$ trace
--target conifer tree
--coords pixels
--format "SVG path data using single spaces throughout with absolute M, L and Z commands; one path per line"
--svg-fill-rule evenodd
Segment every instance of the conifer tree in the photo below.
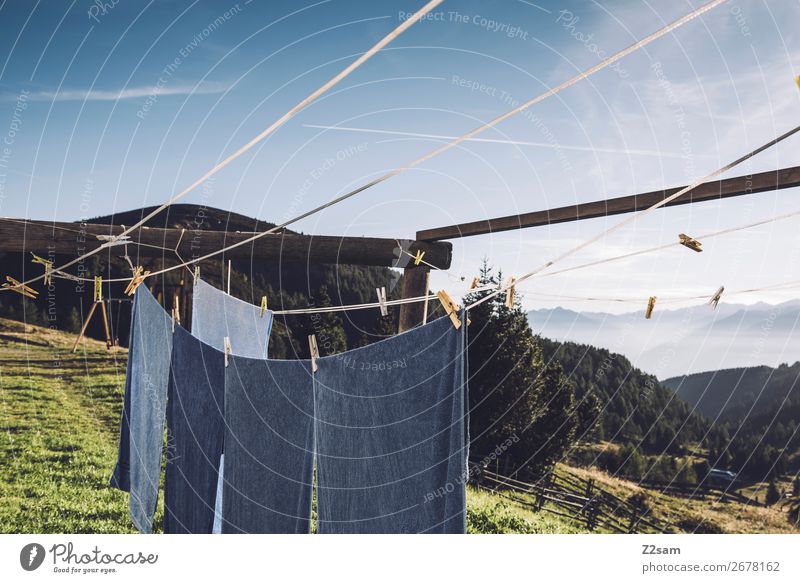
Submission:
M 319 351 L 321 356 L 326 356 L 343 352 L 347 350 L 347 338 L 343 327 L 343 323 L 339 314 L 334 312 L 312 314 L 310 318 L 311 322 L 311 334 L 315 334 Z M 315 298 L 315 304 L 319 307 L 330 307 L 332 303 L 327 287 L 324 283 L 319 288 Z
M 499 294 L 470 310 L 469 316 L 472 322 L 468 329 L 468 357 L 471 448 L 478 457 L 496 450 L 510 439 L 515 443 L 501 454 L 523 473 L 534 475 L 541 473 L 562 456 L 574 437 L 577 419 L 574 409 L 574 388 L 565 380 L 562 369 L 557 364 L 545 365 L 540 342 L 533 334 L 519 302 L 515 301 L 513 307 L 505 306 L 505 294 Z M 485 261 L 479 275 L 480 285 L 498 285 L 502 280 L 502 273 L 495 274 Z M 490 289 L 469 294 L 464 300 L 465 305 L 490 295 Z

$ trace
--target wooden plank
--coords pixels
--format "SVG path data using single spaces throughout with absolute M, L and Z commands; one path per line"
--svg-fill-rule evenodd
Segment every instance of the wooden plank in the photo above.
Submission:
M 417 267 L 413 266 L 405 267 L 402 294 L 403 299 L 424 296 L 427 291 L 427 275 L 430 271 L 427 265 L 421 265 Z M 416 303 L 403 304 L 400 306 L 399 325 L 399 332 L 403 332 L 422 324 L 424 308 L 423 302 L 414 302 Z
M 533 212 L 418 231 L 416 237 L 418 241 L 438 241 L 525 228 L 536 227 L 639 211 L 649 207 L 676 193 L 686 187 L 677 187 L 668 189 Z M 800 166 L 732 178 L 707 183 L 665 205 L 666 207 L 721 199 L 800 186 Z
M 406 267 L 409 256 L 400 252 L 397 239 L 364 237 L 316 236 L 277 233 L 264 236 L 257 240 L 228 251 L 224 255 L 224 259 L 303 263 L 346 264 L 371 266 Z M 33 252 L 41 255 L 52 252 L 59 255 L 76 256 L 94 249 L 101 243 L 95 236 L 118 234 L 124 230 L 121 225 L 36 221 L 6 220 L 0 219 L 0 252 Z M 253 233 L 246 233 L 187 229 L 183 234 L 181 229 L 143 228 L 132 233 L 128 253 L 134 261 L 137 256 L 178 259 L 172 250 L 178 246 L 178 251 L 185 260 L 202 256 L 251 237 Z M 425 252 L 425 259 L 437 268 L 448 269 L 451 263 L 452 247 L 451 243 L 405 241 L 403 247 L 413 255 L 418 250 Z M 123 255 L 124 247 L 110 247 L 110 253 Z

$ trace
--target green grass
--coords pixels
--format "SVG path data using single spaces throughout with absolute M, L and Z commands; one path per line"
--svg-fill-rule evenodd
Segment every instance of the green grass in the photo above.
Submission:
M 88 340 L 72 354 L 73 335 L 0 319 L 0 533 L 126 533 L 135 531 L 128 515 L 128 495 L 107 485 L 116 460 L 119 417 L 122 403 L 126 357 L 126 351 L 107 352 L 103 343 Z M 738 504 L 689 501 L 644 490 L 656 516 L 688 532 L 698 529 L 708 532 L 798 532 L 788 523 L 785 512 L 776 509 L 752 508 Z M 501 495 L 467 488 L 468 533 L 585 533 L 583 524 L 545 511 L 536 512 Z M 558 470 L 596 479 L 597 484 L 623 498 L 642 491 L 636 484 L 608 476 L 603 472 L 560 466 Z M 163 512 L 161 499 L 154 523 L 156 532 L 161 528 Z
M 73 335 L 0 319 L 0 533 L 124 533 L 135 532 L 129 517 L 127 494 L 109 487 L 108 482 L 116 460 L 119 418 L 123 395 L 126 355 L 124 350 L 108 353 L 103 343 L 87 340 L 72 354 Z M 496 495 L 470 488 L 468 492 L 469 533 L 544 533 L 577 532 L 576 528 L 548 513 L 533 513 Z M 160 529 L 163 511 L 160 501 L 154 524 L 156 532 Z
M 468 534 L 565 534 L 586 532 L 580 526 L 567 519 L 545 512 L 534 512 L 521 504 L 517 504 L 498 494 L 468 487 L 467 492 L 467 510 Z
M 104 533 L 133 532 L 132 525 L 127 515 L 127 495 L 107 486 L 116 458 L 117 435 L 125 366 L 125 352 L 108 353 L 102 343 L 88 341 L 73 355 L 70 342 L 74 336 L 4 320 L 0 320 L 0 448 L 0 532 L 73 533 Z

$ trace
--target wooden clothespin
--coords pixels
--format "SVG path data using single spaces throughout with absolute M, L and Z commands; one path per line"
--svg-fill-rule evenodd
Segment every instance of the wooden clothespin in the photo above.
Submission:
M 480 281 L 480 279 L 479 277 L 475 277 L 472 281 L 470 288 L 470 289 L 474 289 L 477 288 Z
M 150 271 L 143 272 L 143 266 L 137 266 L 134 271 L 133 277 L 126 288 L 124 292 L 127 296 L 133 296 L 137 288 L 143 283 L 145 278 L 150 274 Z
M 265 294 L 262 298 L 260 308 L 260 317 L 264 318 L 263 317 L 266 310 L 267 312 L 267 297 Z
M 195 265 L 193 276 L 194 280 L 193 282 L 196 286 L 200 278 L 200 267 L 199 265 Z
M 317 359 L 319 358 L 319 354 L 318 347 L 315 335 L 311 334 L 308 338 L 310 354 L 312 373 L 316 372 L 318 370 Z
M 103 242 L 102 246 L 107 248 L 113 246 L 126 245 L 132 242 L 129 235 L 120 236 L 112 235 L 104 235 L 98 234 L 95 235 L 96 239 Z
M 224 365 L 227 369 L 228 365 L 228 355 L 232 353 L 232 349 L 230 341 L 228 336 L 223 337 L 224 359 Z
M 445 311 L 450 318 L 455 328 L 458 329 L 463 325 L 458 317 L 458 305 L 454 303 L 450 296 L 449 296 L 445 290 L 438 290 L 437 295 Z
M 387 298 L 386 293 L 385 286 L 380 288 L 376 288 L 376 290 L 380 307 L 381 316 L 388 316 L 388 309 L 386 305 Z
M 6 279 L 8 283 L 4 283 L 2 287 L 21 294 L 32 299 L 37 299 L 38 291 L 20 282 L 7 274 Z
M 505 304 L 508 309 L 514 309 L 514 304 L 515 288 L 516 278 L 510 278 L 506 292 L 506 300 Z
M 646 319 L 650 319 L 652 315 L 655 306 L 656 300 L 656 296 L 650 296 L 648 302 L 648 304 L 646 310 L 645 317 Z
M 697 252 L 702 252 L 702 243 L 691 237 L 685 234 L 681 233 L 679 236 L 680 243 L 690 249 Z
M 100 302 L 103 300 L 102 289 L 102 278 L 99 276 L 94 276 L 94 302 Z
M 720 287 L 711 298 L 708 303 L 713 306 L 714 309 L 716 309 L 721 298 L 721 296 L 724 291 L 724 286 L 720 286 Z
M 414 258 L 414 262 L 415 266 L 419 266 L 425 254 L 425 252 L 420 250 L 417 250 L 416 255 Z
M 45 259 L 33 253 L 30 254 L 33 256 L 32 262 L 34 263 L 43 265 L 45 270 L 44 277 L 44 282 L 45 286 L 49 286 L 52 281 L 52 273 L 51 271 L 53 263 L 52 261 Z

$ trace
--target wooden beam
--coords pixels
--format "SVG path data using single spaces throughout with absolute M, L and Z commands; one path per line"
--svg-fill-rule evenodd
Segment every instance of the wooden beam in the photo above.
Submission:
M 460 224 L 425 230 L 417 232 L 417 241 L 437 241 L 505 231 L 601 217 L 644 210 L 686 187 L 677 187 L 668 189 L 540 211 Z M 800 166 L 710 182 L 702 185 L 666 205 L 673 206 L 727 198 L 800 186 Z
M 413 266 L 405 268 L 402 293 L 402 299 L 424 296 L 427 292 L 428 281 L 427 276 L 430 270 L 427 266 L 423 265 L 417 267 Z M 415 303 L 403 304 L 400 306 L 399 323 L 399 332 L 403 332 L 422 324 L 424 305 L 421 301 Z
M 313 236 L 275 233 L 228 251 L 223 256 L 228 259 L 294 262 L 299 263 L 344 264 L 405 268 L 417 250 L 425 252 L 425 260 L 440 269 L 449 269 L 452 256 L 452 245 L 448 243 L 399 240 L 403 253 L 396 239 L 363 237 Z M 85 223 L 69 223 L 45 221 L 22 221 L 18 219 L 0 219 L 0 252 L 33 252 L 41 255 L 49 253 L 72 256 L 80 255 L 97 247 L 102 242 L 95 236 L 118 234 L 123 231 L 123 226 Z M 252 233 L 227 232 L 223 231 L 167 229 L 145 227 L 132 233 L 128 253 L 134 261 L 137 256 L 178 259 L 172 250 L 178 246 L 178 251 L 185 260 L 202 256 L 251 237 Z M 123 255 L 124 247 L 110 247 L 110 253 Z

